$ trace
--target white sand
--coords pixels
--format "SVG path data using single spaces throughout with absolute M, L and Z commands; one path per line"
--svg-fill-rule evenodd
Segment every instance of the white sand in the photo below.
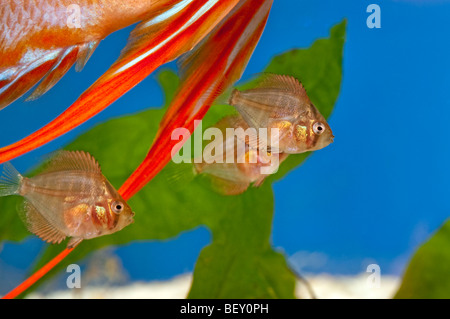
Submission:
M 135 282 L 128 285 L 117 287 L 89 287 L 78 289 L 59 291 L 52 292 L 48 294 L 34 293 L 30 294 L 29 298 L 96 298 L 105 298 L 109 299 L 122 298 L 129 298 L 162 299 L 173 298 L 178 299 L 185 298 L 188 292 L 192 279 L 191 275 L 182 275 L 167 281 L 143 282 Z M 356 276 L 333 276 L 326 274 L 307 276 L 306 277 L 317 298 L 334 298 L 338 299 L 357 298 L 391 298 L 397 289 L 400 282 L 399 277 L 387 276 L 381 276 L 380 287 L 370 287 L 367 283 L 367 274 L 364 273 Z M 297 283 L 296 293 L 298 297 L 309 298 L 309 293 L 302 281 Z

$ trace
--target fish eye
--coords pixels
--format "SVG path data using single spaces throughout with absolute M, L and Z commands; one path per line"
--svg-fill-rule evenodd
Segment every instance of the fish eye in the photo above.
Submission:
M 118 214 L 122 212 L 124 208 L 124 204 L 122 202 L 118 201 L 114 201 L 111 205 L 111 207 L 114 213 Z
M 314 133 L 318 134 L 318 135 L 322 134 L 325 130 L 325 126 L 324 124 L 320 122 L 316 122 L 315 124 L 314 122 L 313 129 Z

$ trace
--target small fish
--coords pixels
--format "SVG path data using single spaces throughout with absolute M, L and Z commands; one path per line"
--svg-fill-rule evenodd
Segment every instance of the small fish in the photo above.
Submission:
M 310 100 L 302 84 L 292 76 L 271 74 L 265 76 L 255 88 L 243 91 L 233 90 L 228 103 L 235 107 L 250 127 L 258 129 L 267 128 L 269 136 L 274 128 L 279 129 L 279 134 L 275 145 L 271 143 L 270 137 L 263 141 L 273 152 L 293 154 L 321 149 L 332 143 L 334 137 L 331 129 L 327 122 Z
M 250 186 L 259 187 L 263 182 L 267 176 L 276 172 L 281 162 L 289 155 L 285 153 L 273 153 L 252 148 L 245 142 L 249 139 L 235 134 L 227 134 L 227 128 L 244 128 L 248 127 L 240 115 L 231 115 L 225 117 L 212 127 L 219 129 L 222 134 L 223 139 L 218 141 L 216 136 L 215 141 L 206 146 L 203 151 L 203 155 L 202 159 L 195 159 L 193 165 L 175 164 L 169 168 L 168 177 L 177 179 L 183 175 L 193 177 L 201 175 L 210 177 L 212 188 L 219 193 L 226 195 L 237 195 L 242 193 L 247 190 Z M 215 146 L 210 148 L 210 144 Z
M 36 176 L 30 178 L 22 177 L 10 163 L 5 164 L 3 174 L 0 178 L 0 196 L 19 195 L 25 198 L 25 208 L 21 216 L 28 230 L 47 242 L 52 243 L 60 243 L 68 236 L 72 237 L 67 247 L 74 247 L 84 239 L 89 239 L 117 232 L 133 222 L 134 213 L 122 197 L 114 188 L 103 175 L 99 165 L 90 154 L 78 151 L 61 151 L 50 162 L 46 170 Z
M 262 154 L 257 150 L 247 148 L 242 158 L 244 162 L 226 163 L 194 163 L 195 174 L 206 174 L 211 177 L 212 187 L 218 192 L 224 195 L 237 195 L 246 191 L 250 186 L 257 187 L 261 186 L 266 177 L 278 170 L 279 164 L 287 158 L 288 154 L 284 153 L 274 154 L 270 153 L 266 154 Z M 279 157 L 277 162 L 270 162 L 270 157 L 275 155 Z M 256 158 L 256 162 L 249 162 L 252 157 Z M 264 175 L 261 170 L 265 168 L 266 170 Z

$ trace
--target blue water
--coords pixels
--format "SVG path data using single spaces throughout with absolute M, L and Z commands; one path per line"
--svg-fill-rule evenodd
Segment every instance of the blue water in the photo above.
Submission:
M 382 273 L 399 274 L 417 246 L 442 224 L 449 214 L 450 204 L 447 199 L 450 188 L 448 164 L 450 155 L 447 126 L 450 116 L 450 58 L 449 30 L 447 26 L 450 9 L 450 1 L 328 1 L 275 0 L 266 29 L 246 71 L 245 76 L 260 72 L 274 55 L 293 48 L 308 47 L 316 38 L 328 36 L 330 27 L 344 19 L 348 19 L 341 92 L 330 121 L 336 138 L 332 145 L 316 153 L 302 166 L 274 186 L 276 202 L 272 244 L 290 256 L 293 266 L 303 271 L 354 274 L 364 271 L 367 263 L 379 263 Z M 124 45 L 131 27 L 112 35 L 103 41 L 81 74 L 71 70 L 57 86 L 38 101 L 24 103 L 23 98 L 1 112 L 2 121 L 0 145 L 6 145 L 38 129 L 59 114 L 111 65 Z M 199 252 L 210 240 L 210 233 L 204 228 L 200 228 L 168 241 L 131 244 L 116 250 L 132 280 L 170 279 L 174 275 L 192 271 Z M 98 116 L 56 141 L 13 161 L 21 172 L 39 162 L 44 154 L 57 149 L 94 125 L 113 117 L 162 104 L 162 95 L 155 79 L 156 72 Z M 6 244 L 0 254 L 0 293 L 10 288 L 23 276 L 27 266 L 39 252 L 42 245 L 39 240 L 31 239 L 19 244 Z M 377 2 L 381 8 L 381 29 L 369 29 L 366 25 L 366 6 Z M 134 256 L 145 256 L 138 266 L 130 261 Z

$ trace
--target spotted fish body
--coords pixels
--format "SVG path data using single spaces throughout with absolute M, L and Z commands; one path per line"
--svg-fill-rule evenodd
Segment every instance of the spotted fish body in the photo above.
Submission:
M 267 128 L 269 135 L 274 134 L 277 142 L 273 144 L 269 138 L 263 142 L 274 152 L 293 154 L 317 150 L 327 146 L 332 142 L 334 137 L 330 127 L 324 118 L 310 100 L 302 84 L 294 77 L 283 75 L 267 74 L 255 88 L 243 91 L 234 90 L 229 100 L 229 104 L 235 107 L 250 127 L 258 129 Z M 278 134 L 272 129 L 278 129 Z
M 9 164 L 0 180 L 0 196 L 17 194 L 24 197 L 26 201 L 23 215 L 23 219 L 28 229 L 42 239 L 51 243 L 59 243 L 67 237 L 72 237 L 69 246 L 74 246 L 84 239 L 89 239 L 116 232 L 133 222 L 134 213 L 120 195 L 103 175 L 97 162 L 88 153 L 63 151 L 52 160 L 44 172 L 34 177 L 29 178 L 23 177 Z

